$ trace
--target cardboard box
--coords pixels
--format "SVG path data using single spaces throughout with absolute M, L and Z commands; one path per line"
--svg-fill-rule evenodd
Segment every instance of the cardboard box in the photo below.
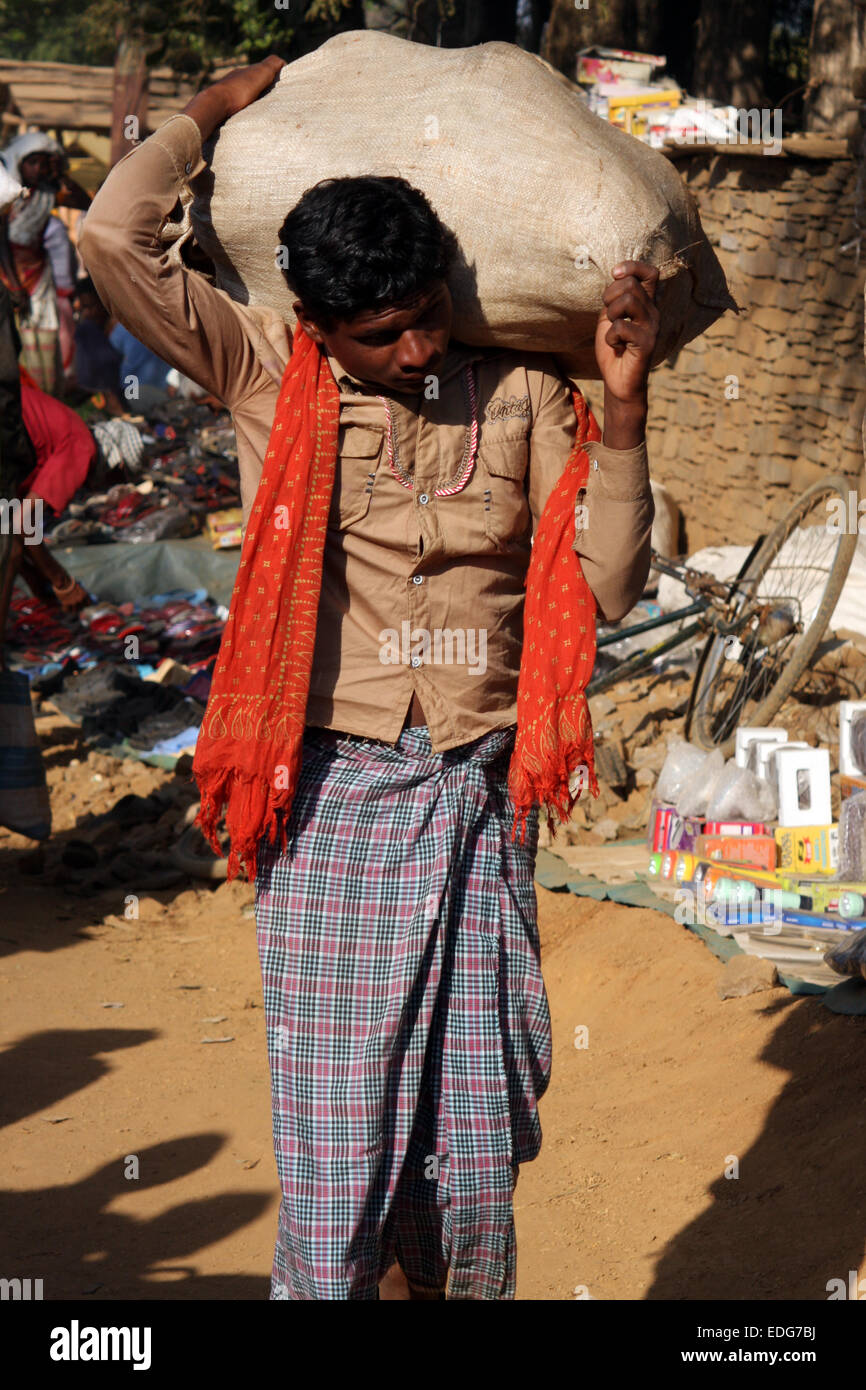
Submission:
M 696 851 L 700 857 L 715 861 L 759 868 L 771 872 L 775 870 L 777 859 L 777 846 L 774 836 L 742 835 L 725 836 L 704 834 L 697 838 Z
M 652 852 L 663 852 L 667 850 L 676 850 L 682 852 L 694 852 L 695 843 L 703 830 L 703 821 L 698 817 L 681 817 L 674 806 L 653 802 L 650 809 L 647 837 L 648 846 Z
M 577 56 L 576 81 L 584 86 L 596 84 L 600 81 L 613 82 L 620 80 L 631 82 L 650 83 L 654 69 L 666 68 L 666 57 L 627 50 L 594 45 L 580 51 Z
M 601 84 L 600 88 L 608 98 L 608 120 L 631 135 L 638 137 L 645 135 L 656 113 L 673 109 L 680 105 L 681 95 L 678 90 L 670 89 L 648 90 L 639 94 L 620 95 L 605 84 Z
M 772 833 L 766 824 L 742 821 L 706 821 L 704 827 L 704 834 L 715 836 L 766 836 Z
M 830 825 L 787 827 L 776 828 L 775 837 L 779 850 L 779 869 L 802 873 L 834 874 L 838 872 L 839 860 L 839 831 L 838 822 Z
M 233 548 L 241 546 L 243 537 L 243 511 L 238 508 L 230 508 L 208 514 L 205 520 L 205 532 L 214 549 Z

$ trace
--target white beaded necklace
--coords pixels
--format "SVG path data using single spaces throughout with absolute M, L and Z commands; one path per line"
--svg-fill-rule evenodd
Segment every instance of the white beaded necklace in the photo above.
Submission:
M 436 488 L 434 495 L 438 497 L 454 495 L 462 490 L 468 482 L 474 466 L 478 442 L 477 395 L 474 372 L 470 364 L 461 371 L 461 381 L 469 412 L 469 422 L 465 429 L 465 444 L 460 466 L 456 475 L 449 483 Z M 385 408 L 388 436 L 388 464 L 393 475 L 402 486 L 412 490 L 414 480 L 403 468 L 399 459 L 399 451 L 390 403 L 384 395 L 378 395 Z

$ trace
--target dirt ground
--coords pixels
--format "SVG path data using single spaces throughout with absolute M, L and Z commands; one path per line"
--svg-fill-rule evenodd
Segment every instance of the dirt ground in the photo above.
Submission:
M 125 917 L 128 883 L 85 897 L 58 859 L 86 813 L 105 811 L 126 791 L 146 792 L 173 781 L 170 774 L 118 763 L 116 776 L 95 771 L 73 730 L 41 718 L 56 829 L 46 852 L 0 830 L 0 998 L 2 1002 L 2 1113 L 1 1276 L 43 1278 L 45 1299 L 266 1299 L 277 1208 L 262 1004 L 249 886 L 177 888 L 141 895 L 138 919 Z M 828 1280 L 866 1274 L 866 1090 L 863 1085 L 864 1022 L 831 1014 L 814 998 L 793 999 L 783 988 L 721 1003 L 715 991 L 722 967 L 698 939 L 666 915 L 539 890 L 539 913 L 556 1042 L 553 1081 L 541 1108 L 545 1137 L 540 1158 L 522 1170 L 515 1197 L 518 1232 L 518 1298 L 526 1300 L 619 1299 L 826 1299 Z

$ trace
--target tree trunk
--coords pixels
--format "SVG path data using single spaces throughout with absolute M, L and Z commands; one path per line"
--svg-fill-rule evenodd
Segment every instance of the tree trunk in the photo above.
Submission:
M 112 166 L 127 154 L 139 140 L 144 139 L 147 133 L 148 75 L 145 44 L 140 37 L 122 33 L 119 40 L 114 66 L 110 157 Z
M 766 105 L 765 76 L 772 19 L 772 6 L 765 0 L 702 0 L 699 16 L 693 80 L 694 95 L 740 108 L 761 108 Z
M 840 137 L 859 136 L 858 105 L 852 91 L 852 79 L 855 68 L 866 64 L 866 2 L 855 0 L 815 0 L 810 41 L 809 81 L 804 107 L 804 122 L 806 130 L 831 133 Z
M 439 34 L 440 22 L 439 6 L 437 0 L 364 0 L 363 9 L 367 28 L 380 30 L 409 40 L 435 45 Z
M 577 8 L 574 0 L 554 0 L 548 25 L 543 57 L 574 81 L 577 55 L 580 49 L 596 44 L 657 53 L 664 20 L 665 0 L 587 0 L 586 9 Z
M 516 39 L 516 20 L 517 0 L 458 0 L 455 19 L 460 20 L 462 10 L 462 25 L 454 26 L 462 31 L 458 37 L 456 33 L 451 37 L 451 25 L 444 26 L 449 35 L 447 42 L 449 46 L 471 46 L 482 42 L 499 41 L 514 43 Z

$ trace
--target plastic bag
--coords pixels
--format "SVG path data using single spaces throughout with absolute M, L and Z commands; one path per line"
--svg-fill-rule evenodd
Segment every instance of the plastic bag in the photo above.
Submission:
M 852 759 L 862 775 L 866 775 L 866 714 L 862 714 L 852 720 L 850 731 L 850 750 Z
M 862 882 L 866 873 L 866 792 L 861 792 L 843 801 L 839 821 L 839 852 L 840 862 L 839 875 L 840 879 L 855 882 Z
M 761 822 L 773 819 L 775 814 L 775 795 L 771 784 L 759 778 L 751 770 L 737 766 L 735 759 L 730 759 L 708 794 L 707 803 L 707 818 L 713 820 L 741 820 Z
M 684 785 L 704 764 L 708 755 L 706 751 L 681 739 L 676 739 L 669 742 L 667 755 L 659 776 L 655 792 L 656 800 L 679 807 L 679 799 Z
M 824 956 L 824 962 L 840 975 L 866 978 L 866 928 L 854 934 L 851 939 L 827 951 Z

